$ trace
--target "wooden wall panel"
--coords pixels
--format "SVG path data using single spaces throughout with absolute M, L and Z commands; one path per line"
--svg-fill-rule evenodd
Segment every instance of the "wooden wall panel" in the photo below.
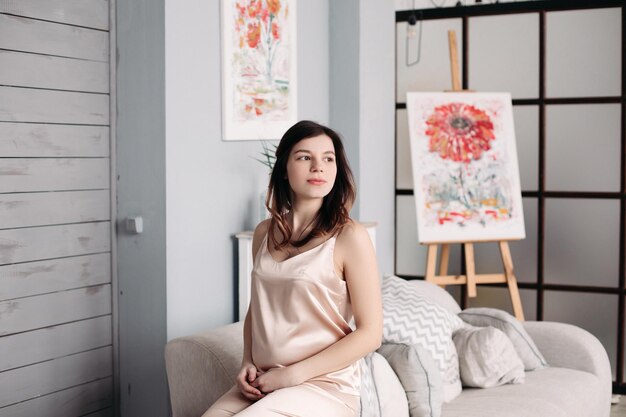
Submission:
M 110 222 L 105 222 L 41 227 L 32 228 L 0 230 L 0 265 L 14 263 L 98 253 L 110 251 Z
M 99 349 L 81 353 L 0 373 L 0 407 L 10 405 L 46 394 L 111 376 L 112 362 L 112 347 L 105 347 Z
M 114 415 L 113 348 L 116 344 L 112 319 L 111 189 L 110 130 L 110 38 L 110 0 L 0 0 L 0 417 L 44 416 L 49 417 L 83 416 L 102 417 Z
M 109 126 L 58 125 L 27 123 L 0 122 L 0 154 L 4 157 L 109 157 L 110 151 Z
M 35 416 L 56 417 L 60 417 L 79 416 L 96 411 L 99 411 L 111 406 L 113 401 L 112 388 L 112 378 L 109 377 L 102 379 L 22 402 L 4 408 L 0 408 L 0 417 L 31 417 Z
M 51 191 L 74 190 L 103 189 L 109 188 L 109 176 L 110 162 L 108 158 L 91 158 L 87 159 L 77 158 L 9 158 L 0 160 L 0 175 L 2 175 L 2 182 L 0 182 L 0 193 L 24 192 L 29 191 Z
M 13 334 L 69 322 L 104 315 L 111 314 L 111 285 L 102 285 L 18 299 L 0 302 L 0 336 Z
M 108 0 L 21 0 L 17 1 L 6 1 L 0 2 L 0 13 L 5 13 L 19 16 L 26 17 L 93 28 L 104 30 L 108 30 L 109 26 L 108 14 L 109 4 Z
M 108 315 L 85 320 L 17 334 L 0 338 L 0 371 L 3 371 L 64 356 L 111 345 L 112 341 L 111 316 Z
M 105 94 L 99 94 L 44 90 L 14 87 L 0 87 L 0 121 L 73 124 L 104 125 L 109 125 L 109 96 Z
M 0 266 L 0 301 L 16 298 L 25 297 L 101 284 L 110 283 L 111 279 L 110 253 L 97 254 L 41 261 L 20 263 Z
M 0 50 L 0 85 L 23 87 L 46 88 L 61 90 L 70 90 L 86 92 L 109 93 L 109 64 L 105 62 L 88 61 L 27 53 Z
M 109 62 L 109 32 L 83 28 L 13 16 L 0 13 L 0 49 L 5 49 L 59 56 L 106 62 Z
M 110 220 L 110 190 L 56 192 L 18 193 L 0 194 L 0 229 L 16 227 L 25 227 Z

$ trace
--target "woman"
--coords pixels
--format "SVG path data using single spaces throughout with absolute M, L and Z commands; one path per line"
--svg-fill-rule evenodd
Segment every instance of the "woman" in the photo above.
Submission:
M 284 134 L 276 151 L 276 161 L 271 176 L 266 204 L 270 212 L 270 219 L 261 222 L 254 231 L 253 244 L 254 265 L 252 275 L 251 303 L 244 323 L 244 356 L 235 386 L 218 400 L 202 417 L 243 416 L 298 416 L 353 417 L 359 414 L 360 375 L 357 360 L 380 346 L 382 331 L 382 312 L 379 280 L 374 250 L 368 234 L 364 227 L 350 219 L 348 213 L 355 199 L 354 182 L 340 138 L 333 130 L 310 121 L 300 121 Z M 355 331 L 348 326 L 353 316 L 355 321 Z

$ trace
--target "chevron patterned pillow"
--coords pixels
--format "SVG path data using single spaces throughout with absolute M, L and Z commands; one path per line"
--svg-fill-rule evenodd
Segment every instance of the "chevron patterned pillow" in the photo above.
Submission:
M 420 295 L 417 288 L 405 280 L 395 276 L 383 277 L 382 292 L 384 323 L 383 342 L 414 344 L 420 345 L 428 351 L 438 366 L 443 380 L 444 401 L 449 402 L 461 393 L 461 383 L 459 375 L 459 363 L 456 349 L 452 340 L 452 332 L 465 326 L 464 322 L 458 317 L 439 305 Z

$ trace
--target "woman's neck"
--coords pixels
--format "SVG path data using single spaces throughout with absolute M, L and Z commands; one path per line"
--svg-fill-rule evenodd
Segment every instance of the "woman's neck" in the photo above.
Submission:
M 299 201 L 294 202 L 292 207 L 290 219 L 292 230 L 292 240 L 299 240 L 306 235 L 307 230 L 312 225 L 315 218 L 318 214 L 323 202 L 321 199 L 309 199 L 311 200 Z

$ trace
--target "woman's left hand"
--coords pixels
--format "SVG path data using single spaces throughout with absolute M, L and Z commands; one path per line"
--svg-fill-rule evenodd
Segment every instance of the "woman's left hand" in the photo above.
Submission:
M 273 368 L 264 373 L 262 373 L 250 384 L 259 389 L 262 393 L 267 394 L 279 389 L 301 384 L 303 382 L 297 376 L 292 368 L 288 367 L 284 367 L 280 368 Z

